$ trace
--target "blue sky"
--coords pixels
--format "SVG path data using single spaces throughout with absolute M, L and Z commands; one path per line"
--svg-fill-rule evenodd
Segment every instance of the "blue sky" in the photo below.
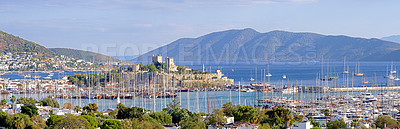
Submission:
M 386 36 L 400 34 L 400 7 L 400 1 L 396 0 L 136 0 L 30 0 L 1 0 L 0 5 L 0 30 L 19 36 L 47 47 L 63 47 L 89 50 L 113 56 L 133 55 L 140 54 L 169 43 L 180 38 L 191 37 L 197 37 L 211 32 L 235 29 L 252 28 L 260 32 L 266 32 L 274 30 L 282 30 L 296 32 L 311 32 L 329 35 L 344 35 L 368 38 L 380 38 Z

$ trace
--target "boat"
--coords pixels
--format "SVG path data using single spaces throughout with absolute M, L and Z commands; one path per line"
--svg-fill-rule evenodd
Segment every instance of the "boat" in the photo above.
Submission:
M 356 66 L 356 73 L 355 71 L 354 76 L 363 76 L 364 74 L 360 72 L 359 68 L 359 64 L 357 65 Z
M 47 76 L 47 77 L 42 78 L 44 79 L 51 79 L 51 77 Z
M 268 77 L 271 77 L 272 75 L 273 74 L 269 73 L 264 76 Z
M 244 88 L 246 89 L 242 89 L 241 92 L 254 92 L 256 91 L 250 88 Z
M 283 91 L 282 89 L 282 94 L 290 94 L 298 92 L 298 88 L 296 87 L 284 87 Z
M 249 81 L 254 81 L 254 79 L 252 78 L 250 78 Z
M 32 75 L 28 74 L 24 76 L 27 78 L 30 78 L 31 76 Z
M 285 79 L 287 78 L 286 75 L 283 75 L 282 78 Z
M 34 78 L 40 78 L 42 76 L 37 75 L 35 76 L 32 77 Z
M 51 73 L 47 76 L 51 77 L 54 76 L 54 73 Z
M 342 74 L 349 74 L 348 68 L 349 69 L 347 66 L 347 70 L 345 66 L 347 65 L 345 63 L 346 57 L 344 57 L 343 67 L 344 71 L 343 70 Z

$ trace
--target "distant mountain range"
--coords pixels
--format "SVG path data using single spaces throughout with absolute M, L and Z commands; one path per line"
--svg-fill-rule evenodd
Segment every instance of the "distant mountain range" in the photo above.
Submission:
M 390 36 L 381 38 L 383 40 L 389 41 L 393 42 L 400 43 L 400 35 L 394 35 Z
M 50 57 L 58 55 L 64 55 L 70 57 L 86 60 L 87 61 L 104 62 L 108 61 L 121 62 L 120 60 L 104 55 L 92 52 L 73 49 L 65 48 L 52 48 L 48 49 L 31 41 L 28 41 L 21 38 L 17 36 L 12 35 L 2 31 L 0 31 L 0 54 L 10 52 L 37 52 L 40 57 Z
M 282 31 L 273 31 L 265 33 L 261 33 L 251 29 L 242 29 L 240 30 L 230 30 L 212 33 L 196 38 L 185 38 L 179 39 L 167 45 L 157 48 L 140 56 L 130 61 L 137 62 L 151 62 L 151 56 L 159 54 L 164 56 L 173 57 L 177 62 L 182 61 L 192 61 L 197 62 L 212 61 L 235 62 L 246 62 L 250 61 L 259 62 L 265 62 L 270 61 L 275 62 L 291 61 L 299 62 L 320 61 L 322 57 L 326 61 L 342 61 L 345 56 L 348 61 L 400 61 L 399 55 L 400 53 L 400 44 L 388 41 L 377 39 L 369 39 L 344 36 L 338 36 L 324 35 L 313 33 L 297 33 Z

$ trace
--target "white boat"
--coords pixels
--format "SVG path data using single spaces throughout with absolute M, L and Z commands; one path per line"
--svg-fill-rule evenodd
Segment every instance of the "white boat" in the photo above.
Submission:
M 296 87 L 293 87 L 289 88 L 285 88 L 282 90 L 282 94 L 290 94 L 298 92 L 298 88 Z
M 264 76 L 268 77 L 271 77 L 273 75 L 269 73 Z
M 47 77 L 42 78 L 44 79 L 51 79 L 51 77 L 47 76 Z
M 283 75 L 282 78 L 285 79 L 287 78 L 286 75 Z
M 242 89 L 241 92 L 254 92 L 256 91 L 250 88 L 245 88 L 247 89 Z

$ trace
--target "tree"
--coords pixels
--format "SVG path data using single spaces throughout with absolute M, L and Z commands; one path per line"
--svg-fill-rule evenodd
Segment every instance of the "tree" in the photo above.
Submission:
M 111 119 L 104 121 L 103 125 L 100 126 L 101 129 L 118 129 L 120 128 L 122 124 L 121 121 L 112 119 Z
M 86 128 L 91 128 L 90 123 L 84 118 L 80 116 L 75 116 L 71 114 L 66 114 L 66 115 L 62 117 L 57 119 L 57 120 L 53 126 L 52 128 L 56 128 L 61 129 L 61 128 L 68 129 L 72 129 L 83 128 L 88 129 Z
M 84 106 L 83 109 L 89 114 L 95 115 L 93 114 L 96 113 L 98 109 L 97 104 L 95 103 L 89 103 L 88 106 Z
M 31 117 L 31 121 L 33 122 L 33 128 L 35 128 L 40 129 L 38 128 L 42 129 L 46 127 L 46 123 L 42 117 L 38 115 Z
M 202 119 L 201 115 L 197 114 L 194 114 L 194 115 L 186 119 L 180 123 L 182 129 L 204 129 L 206 128 L 206 124 L 202 121 Z
M 18 114 L 13 115 L 12 121 L 12 125 L 11 127 L 19 129 L 30 128 L 32 128 L 33 124 L 33 122 L 31 121 L 29 116 L 21 113 L 16 113 Z
M 77 104 L 74 108 L 74 111 L 78 112 L 77 113 L 83 109 L 78 105 Z
M 375 122 L 376 127 L 383 128 L 385 127 L 386 124 L 386 127 L 390 125 L 394 125 L 399 123 L 398 122 L 390 117 L 385 115 L 380 115 L 382 116 L 378 116 L 377 120 Z
M 141 118 L 144 114 L 143 109 L 138 107 L 131 107 L 133 108 L 125 107 L 121 102 L 120 105 L 119 103 L 117 107 L 118 111 L 118 114 L 115 116 L 119 119 L 124 119 Z
M 344 119 L 340 119 L 340 120 L 331 121 L 327 123 L 327 128 L 330 129 L 344 129 L 348 126 L 347 125 L 343 120 Z
M 82 117 L 86 119 L 90 124 L 92 128 L 97 128 L 99 124 L 97 120 L 92 116 L 88 115 L 82 115 Z
M 21 109 L 21 113 L 28 115 L 30 117 L 32 117 L 36 115 L 39 115 L 38 110 L 38 108 L 36 106 L 32 105 L 24 105 L 26 106 L 22 106 Z
M 59 108 L 60 107 L 58 102 L 53 98 L 43 98 L 43 99 L 39 101 L 40 105 L 45 106 L 49 106 L 55 108 Z
M 310 122 L 313 126 L 314 127 L 319 127 L 320 125 L 320 123 L 315 121 L 313 117 L 309 116 L 311 117 L 308 117 L 308 120 L 310 120 Z
M 175 97 L 173 101 L 173 102 L 169 104 L 168 104 L 166 109 L 164 109 L 166 112 L 172 116 L 172 122 L 175 123 L 179 123 L 180 121 L 185 119 L 189 117 L 189 111 L 186 109 L 181 109 L 179 105 L 179 101 L 178 103 Z
M 11 98 L 11 102 L 14 104 L 16 100 L 16 97 L 13 95 Z
M 74 109 L 74 105 L 71 103 L 64 103 L 64 106 L 62 106 L 66 109 L 70 109 L 70 110 Z
M 222 110 L 217 108 L 215 109 L 214 109 L 209 119 L 209 124 L 214 125 L 212 124 L 220 125 L 224 124 L 226 121 L 226 117 L 225 119 L 224 114 Z
M 226 103 L 223 105 L 223 110 L 224 114 L 228 117 L 233 117 L 233 112 L 236 112 L 235 109 L 234 105 L 230 102 Z
M 13 112 L 15 113 L 14 105 L 16 100 L 16 97 L 14 95 L 11 97 L 12 107 L 14 109 Z
M 351 123 L 351 127 L 354 127 L 355 128 L 360 126 L 360 123 L 358 119 L 353 119 L 353 121 Z
M 12 125 L 12 116 L 9 114 L 5 112 L 1 111 L 0 112 L 0 127 L 11 127 Z
M 0 103 L 0 105 L 5 106 L 7 105 L 7 100 L 6 99 L 2 99 Z
M 326 118 L 326 122 L 327 124 L 328 116 L 330 116 L 330 112 L 329 109 L 325 109 L 324 111 L 324 115 Z
M 31 97 L 29 98 L 22 97 L 18 99 L 17 99 L 16 103 L 19 104 L 26 104 L 33 105 L 38 102 L 36 101 L 38 100 L 36 100 Z
M 151 117 L 158 121 L 158 123 L 165 124 L 172 124 L 172 116 L 170 115 L 165 111 L 160 111 L 162 112 L 157 112 L 153 114 L 150 115 Z
M 251 106 L 243 105 L 240 105 L 236 106 L 236 112 L 233 113 L 235 119 L 235 123 L 236 121 L 241 122 L 251 122 L 251 119 L 256 115 L 255 108 Z
M 51 127 L 55 125 L 57 120 L 63 117 L 64 116 L 58 115 L 52 115 L 47 119 L 46 124 L 48 127 Z

